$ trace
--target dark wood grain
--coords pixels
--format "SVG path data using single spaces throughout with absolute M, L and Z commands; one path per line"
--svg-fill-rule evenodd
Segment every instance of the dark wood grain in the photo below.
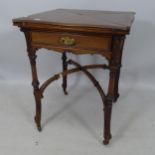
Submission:
M 104 32 L 123 33 L 128 33 L 130 29 L 130 27 L 134 19 L 134 12 L 126 12 L 106 11 L 84 10 L 60 9 L 56 9 L 58 10 L 54 10 L 41 13 L 32 15 L 31 16 L 15 19 L 13 20 L 14 24 L 20 26 L 27 28 L 35 28 L 51 29 L 53 30 L 58 28 L 62 30 L 63 29 L 74 30 L 83 30 L 83 28 L 88 28 L 84 30 L 84 32 L 89 31 L 95 32 L 93 31 L 96 30 L 96 32 Z

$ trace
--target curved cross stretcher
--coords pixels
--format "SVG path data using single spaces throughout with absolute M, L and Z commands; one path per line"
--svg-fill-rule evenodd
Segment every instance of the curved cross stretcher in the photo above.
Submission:
M 58 80 L 62 75 L 62 77 L 67 75 L 70 74 L 81 71 L 87 75 L 87 76 L 92 82 L 99 92 L 99 93 L 101 96 L 103 102 L 104 104 L 104 100 L 105 94 L 102 88 L 99 83 L 92 74 L 88 71 L 86 70 L 89 69 L 95 69 L 99 68 L 103 69 L 107 69 L 107 65 L 102 64 L 94 65 L 90 65 L 82 66 L 76 62 L 72 60 L 68 60 L 67 63 L 67 64 L 71 64 L 76 66 L 77 67 L 69 70 L 67 70 L 63 72 L 58 73 L 51 77 L 41 85 L 40 90 L 42 94 L 43 94 L 43 93 L 48 85 L 52 83 L 53 81 Z
M 34 94 L 36 102 L 36 111 L 35 120 L 38 130 L 40 131 L 42 130 L 41 125 L 41 99 L 43 98 L 43 94 L 45 90 L 50 84 L 56 80 L 58 80 L 62 75 L 63 80 L 62 87 L 65 94 L 67 94 L 66 88 L 67 86 L 67 75 L 77 72 L 81 71 L 87 76 L 97 89 L 101 97 L 104 107 L 104 127 L 105 125 L 104 133 L 105 141 L 104 139 L 104 144 L 108 144 L 111 137 L 110 131 L 110 127 L 109 120 L 111 116 L 111 102 L 108 101 L 108 97 L 105 94 L 102 88 L 99 83 L 96 79 L 88 70 L 89 69 L 111 69 L 105 64 L 94 64 L 82 66 L 76 62 L 70 59 L 71 60 L 66 61 L 67 57 L 66 58 L 66 53 L 63 53 L 62 59 L 63 61 L 63 71 L 57 74 L 56 74 L 48 79 L 39 87 L 39 83 L 38 78 L 35 80 L 33 80 L 32 84 L 34 88 Z M 29 55 L 31 64 L 32 64 L 32 69 L 35 74 L 35 78 L 37 75 L 36 65 L 35 58 L 36 60 L 36 55 Z M 76 68 L 68 69 L 67 68 L 68 64 L 69 65 L 74 65 L 75 67 Z

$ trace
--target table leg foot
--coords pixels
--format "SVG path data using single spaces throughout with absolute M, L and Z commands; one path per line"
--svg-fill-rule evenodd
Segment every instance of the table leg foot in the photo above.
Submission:
M 35 120 L 34 118 L 38 131 L 41 132 L 42 130 L 42 128 L 39 122 L 37 121 L 37 117 L 35 117 Z
M 38 131 L 41 132 L 42 131 L 42 127 L 41 126 L 37 126 Z
M 111 133 L 108 138 L 107 136 L 103 141 L 103 144 L 106 145 L 108 145 L 111 138 L 112 138 Z
M 65 84 L 66 82 L 66 80 L 65 80 L 62 85 L 63 91 L 65 95 L 68 95 L 68 93 L 66 89 L 67 89 L 66 86 L 67 88 L 66 84 L 64 86 L 64 82 Z
M 64 91 L 64 94 L 67 95 L 68 95 L 68 93 L 65 89 Z

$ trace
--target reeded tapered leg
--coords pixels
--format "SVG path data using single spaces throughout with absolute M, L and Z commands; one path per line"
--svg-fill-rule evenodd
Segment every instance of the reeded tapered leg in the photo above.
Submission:
M 108 93 L 105 99 L 104 106 L 104 140 L 103 142 L 105 145 L 108 144 L 110 139 L 112 138 L 111 133 L 111 121 L 112 107 L 113 99 L 115 91 L 115 86 L 117 82 L 117 69 L 112 67 L 111 71 L 110 69 L 109 84 L 108 89 Z
M 62 55 L 62 62 L 63 60 L 62 67 L 63 71 L 66 71 L 67 69 L 67 56 L 65 51 Z M 62 89 L 63 87 L 64 94 L 67 95 L 68 94 L 66 88 L 67 90 L 67 75 L 63 76 Z
M 105 96 L 104 107 L 104 139 L 103 143 L 106 145 L 108 144 L 110 139 L 112 138 L 111 133 L 111 122 L 112 106 L 113 98 L 115 89 L 116 77 L 116 70 L 110 70 L 109 83 L 108 89 L 108 93 L 106 97 Z
M 105 99 L 104 106 L 104 140 L 103 142 L 104 144 L 108 144 L 110 139 L 111 139 L 111 133 L 110 128 L 111 120 L 112 106 L 112 102 L 116 101 L 119 96 L 118 89 L 119 78 L 120 72 L 121 62 L 122 54 L 122 50 L 124 42 L 125 37 L 123 36 L 114 36 L 113 39 L 113 43 L 112 50 L 113 54 L 111 59 L 109 61 L 109 68 L 110 72 L 109 75 L 109 80 L 108 91 L 107 95 Z
M 103 142 L 106 146 L 108 144 L 110 139 L 112 138 L 110 129 L 111 127 L 110 128 L 111 124 L 110 126 L 111 120 L 112 106 L 112 100 L 107 97 L 105 101 L 104 110 L 104 141 Z
M 36 110 L 35 121 L 39 132 L 40 131 L 42 130 L 41 125 L 41 101 L 42 95 L 39 89 L 38 90 L 34 90 L 35 101 L 36 105 Z
M 119 69 L 116 74 L 117 74 L 116 77 L 116 82 L 115 86 L 114 95 L 113 101 L 116 102 L 117 102 L 117 100 L 119 97 L 119 81 L 120 73 L 120 69 Z
M 36 50 L 34 49 L 29 49 L 28 52 L 28 54 L 30 61 L 32 73 L 32 84 L 34 92 L 34 94 L 36 105 L 36 111 L 35 120 L 38 130 L 41 131 L 41 98 L 43 97 L 42 94 L 42 93 L 39 88 L 39 84 L 37 72 L 36 63 Z

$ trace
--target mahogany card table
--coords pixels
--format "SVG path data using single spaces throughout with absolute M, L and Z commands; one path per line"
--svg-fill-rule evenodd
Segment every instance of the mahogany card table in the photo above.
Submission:
M 112 108 L 112 103 L 117 101 L 118 97 L 119 97 L 118 86 L 120 74 L 121 63 L 123 48 L 125 37 L 130 31 L 131 26 L 134 20 L 135 12 L 124 12 L 108 11 L 86 10 L 60 9 L 49 11 L 32 15 L 25 17 L 13 19 L 13 25 L 20 27 L 21 31 L 25 34 L 27 46 L 27 50 L 31 66 L 32 74 L 32 83 L 34 91 L 34 95 L 36 104 L 36 111 L 35 120 L 38 130 L 41 131 L 41 100 L 46 87 L 54 81 L 62 77 L 62 87 L 65 94 L 67 94 L 67 77 L 68 75 L 76 72 L 81 71 L 87 76 L 94 85 L 98 91 L 101 97 L 103 103 L 104 109 L 104 139 L 103 144 L 108 144 L 112 136 L 111 135 L 110 127 Z M 62 53 L 62 69 L 63 71 L 51 77 L 40 86 L 37 73 L 36 60 L 36 55 L 37 51 L 42 48 L 52 50 L 57 52 Z M 89 54 L 93 55 L 97 54 L 107 59 L 108 64 L 91 64 L 83 66 L 76 62 L 70 59 L 67 59 L 67 53 L 72 53 L 78 55 L 82 55 Z M 88 71 L 91 69 L 105 69 L 109 70 L 109 80 L 107 93 L 104 92 L 101 86 L 94 76 Z M 72 65 L 76 67 L 68 69 L 68 65 Z

